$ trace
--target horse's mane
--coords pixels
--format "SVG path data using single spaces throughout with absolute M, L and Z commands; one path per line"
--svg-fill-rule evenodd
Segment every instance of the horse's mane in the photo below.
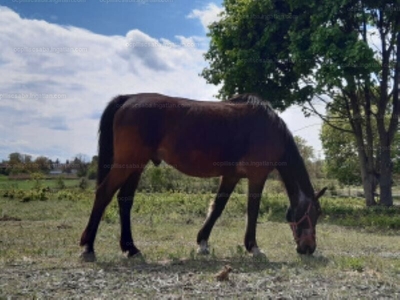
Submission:
M 269 102 L 254 94 L 241 94 L 235 96 L 227 101 L 231 103 L 245 103 L 266 113 L 272 125 L 276 125 L 280 133 L 284 140 L 285 146 L 285 151 L 281 159 L 280 164 L 277 168 L 289 194 L 298 192 L 298 187 L 300 187 L 307 196 L 311 197 L 313 193 L 313 189 L 310 180 L 309 175 L 292 134 L 287 127 L 285 123 L 273 109 Z
M 264 100 L 260 97 L 258 95 L 252 94 L 240 94 L 234 96 L 228 100 L 226 101 L 233 103 L 244 103 L 257 107 L 267 110 L 272 111 L 273 113 L 273 109 L 268 101 Z
M 265 114 L 273 126 L 277 126 L 278 130 L 280 130 L 282 135 L 285 139 L 293 138 L 285 123 L 274 110 L 269 102 L 269 101 L 263 99 L 257 95 L 253 94 L 239 94 L 226 101 L 230 103 L 240 104 L 244 103 L 261 112 Z

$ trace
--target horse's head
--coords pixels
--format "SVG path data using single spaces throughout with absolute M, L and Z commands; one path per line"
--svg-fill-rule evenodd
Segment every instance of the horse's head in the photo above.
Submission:
M 296 251 L 300 254 L 307 254 L 311 255 L 315 251 L 316 247 L 316 226 L 318 218 L 322 212 L 320 206 L 319 199 L 325 192 L 327 188 L 326 187 L 312 197 L 307 197 L 300 191 L 299 196 L 298 203 L 296 207 L 289 207 L 286 217 L 288 221 L 293 232 L 293 235 L 297 245 Z

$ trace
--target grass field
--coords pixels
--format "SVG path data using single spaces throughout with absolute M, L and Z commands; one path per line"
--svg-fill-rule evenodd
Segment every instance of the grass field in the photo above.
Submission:
M 398 209 L 365 209 L 362 200 L 325 198 L 322 202 L 324 216 L 317 228 L 318 246 L 316 253 L 310 258 L 297 255 L 289 226 L 283 221 L 288 201 L 284 195 L 267 195 L 263 197 L 257 235 L 260 247 L 265 251 L 268 259 L 258 260 L 246 254 L 242 245 L 245 223 L 245 195 L 233 194 L 224 213 L 216 225 L 210 239 L 211 253 L 208 257 L 196 255 L 195 237 L 204 219 L 212 194 L 155 193 L 149 194 L 139 193 L 136 198 L 132 218 L 135 242 L 143 254 L 143 258 L 126 259 L 119 250 L 119 223 L 116 201 L 112 202 L 104 215 L 96 241 L 97 263 L 81 263 L 78 257 L 81 250 L 78 246 L 80 235 L 86 224 L 92 203 L 93 192 L 70 188 L 64 191 L 53 191 L 48 193 L 46 202 L 39 200 L 24 202 L 16 198 L 0 198 L 0 298 L 34 299 L 39 298 L 84 298 L 95 299 L 124 298 L 131 299 L 154 298 L 176 299 L 189 298 L 291 299 L 296 298 L 365 299 L 390 298 L 395 299 L 400 297 L 400 222 Z M 228 264 L 233 268 L 229 281 L 216 281 L 215 274 Z

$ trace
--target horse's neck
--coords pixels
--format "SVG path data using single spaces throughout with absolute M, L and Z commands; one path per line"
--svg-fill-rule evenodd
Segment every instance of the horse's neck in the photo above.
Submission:
M 279 172 L 286 189 L 288 195 L 290 199 L 291 205 L 297 206 L 298 202 L 306 198 L 312 197 L 313 189 L 310 181 L 309 176 L 301 157 L 298 157 L 299 161 L 291 159 L 290 161 L 286 161 L 286 165 L 278 168 L 278 172 Z

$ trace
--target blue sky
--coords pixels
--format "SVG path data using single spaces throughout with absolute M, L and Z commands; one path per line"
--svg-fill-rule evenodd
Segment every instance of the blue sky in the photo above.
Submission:
M 107 35 L 125 35 L 130 29 L 137 28 L 155 38 L 162 38 L 173 39 L 177 35 L 188 36 L 199 35 L 204 35 L 204 28 L 200 22 L 196 22 L 186 17 L 195 9 L 204 9 L 211 2 L 198 0 L 193 1 L 185 0 L 148 0 L 133 0 L 130 2 L 117 2 L 117 0 L 89 0 L 83 1 L 79 0 L 75 3 L 71 2 L 61 2 L 64 0 L 47 0 L 50 2 L 40 1 L 36 2 L 27 0 L 7 0 L 2 4 L 7 6 L 19 14 L 22 18 L 46 20 L 45 21 L 62 25 L 71 25 L 89 30 L 95 33 Z M 216 5 L 221 6 L 222 1 L 213 1 Z
M 7 159 L 9 153 L 16 151 L 34 156 L 43 155 L 55 159 L 67 160 L 80 153 L 90 157 L 96 154 L 99 117 L 108 101 L 117 94 L 147 92 L 155 92 L 201 100 L 214 100 L 219 88 L 208 84 L 198 75 L 207 64 L 202 56 L 208 47 L 207 25 L 218 19 L 222 1 L 154 0 L 106 0 L 97 0 L 8 0 L 0 2 L 0 106 L 0 159 Z M 317 150 L 321 149 L 318 136 L 321 120 L 314 118 L 304 118 L 300 109 L 294 106 L 281 115 L 293 132 L 303 137 Z M 127 4 L 120 1 L 132 1 Z

